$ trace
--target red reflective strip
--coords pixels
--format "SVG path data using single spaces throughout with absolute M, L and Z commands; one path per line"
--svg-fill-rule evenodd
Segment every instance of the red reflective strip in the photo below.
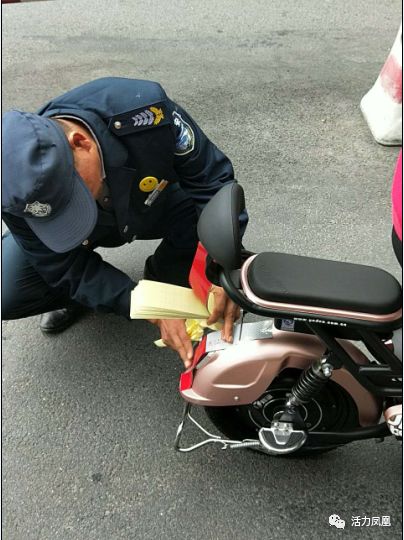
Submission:
M 380 79 L 383 89 L 389 94 L 392 99 L 398 103 L 402 103 L 402 67 L 394 56 L 390 55 L 384 65 L 381 71 L 380 75 Z
M 180 392 L 191 388 L 192 387 L 193 377 L 193 372 L 192 370 L 188 370 L 180 375 L 180 383 L 179 388 Z
M 207 278 L 205 273 L 207 252 L 199 241 L 198 245 L 190 272 L 189 277 L 189 282 L 191 287 L 198 298 L 206 305 L 209 292 L 212 284 Z
M 179 388 L 180 392 L 190 389 L 192 387 L 193 379 L 193 372 L 201 357 L 205 354 L 206 350 L 206 341 L 207 337 L 205 335 L 195 350 L 193 360 L 191 367 L 181 374 Z

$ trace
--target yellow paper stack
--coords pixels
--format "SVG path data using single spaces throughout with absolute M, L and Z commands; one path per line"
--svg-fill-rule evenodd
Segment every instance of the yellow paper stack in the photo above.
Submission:
M 130 318 L 135 319 L 205 319 L 209 316 L 209 312 L 206 306 L 197 298 L 192 289 L 154 281 L 145 280 L 141 280 L 131 293 L 131 301 Z
M 214 304 L 213 295 L 209 295 L 208 302 L 208 309 L 198 298 L 191 289 L 174 285 L 158 282 L 146 280 L 141 280 L 131 294 L 131 300 L 130 317 L 133 319 L 186 319 L 186 329 L 189 336 L 192 341 L 199 341 L 203 335 L 204 329 L 208 327 L 214 330 L 220 330 L 222 327 L 222 323 L 218 323 L 208 326 L 207 321 Z M 154 343 L 161 348 L 165 346 L 162 340 L 158 340 Z

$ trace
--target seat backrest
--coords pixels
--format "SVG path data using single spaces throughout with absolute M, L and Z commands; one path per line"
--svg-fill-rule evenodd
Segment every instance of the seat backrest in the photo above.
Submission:
M 239 218 L 240 214 L 245 208 L 245 203 L 244 192 L 241 186 L 235 182 L 225 186 L 218 192 L 214 196 L 205 207 L 200 216 L 197 228 L 199 239 L 211 257 L 221 266 L 227 270 L 234 270 L 240 268 L 242 263 L 241 254 L 241 242 Z

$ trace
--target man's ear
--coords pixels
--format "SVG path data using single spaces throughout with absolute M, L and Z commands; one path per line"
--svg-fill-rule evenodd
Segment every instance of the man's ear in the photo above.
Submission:
M 70 146 L 73 151 L 83 150 L 87 152 L 91 150 L 92 145 L 92 141 L 86 136 L 86 134 L 80 131 L 73 130 L 68 134 L 67 138 Z

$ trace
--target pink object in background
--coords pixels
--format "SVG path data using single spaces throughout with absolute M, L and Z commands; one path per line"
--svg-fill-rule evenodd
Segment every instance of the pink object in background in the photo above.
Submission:
M 391 197 L 392 197 L 392 212 L 393 226 L 396 233 L 400 240 L 402 241 L 402 150 L 401 150 L 398 158 L 393 178 Z

